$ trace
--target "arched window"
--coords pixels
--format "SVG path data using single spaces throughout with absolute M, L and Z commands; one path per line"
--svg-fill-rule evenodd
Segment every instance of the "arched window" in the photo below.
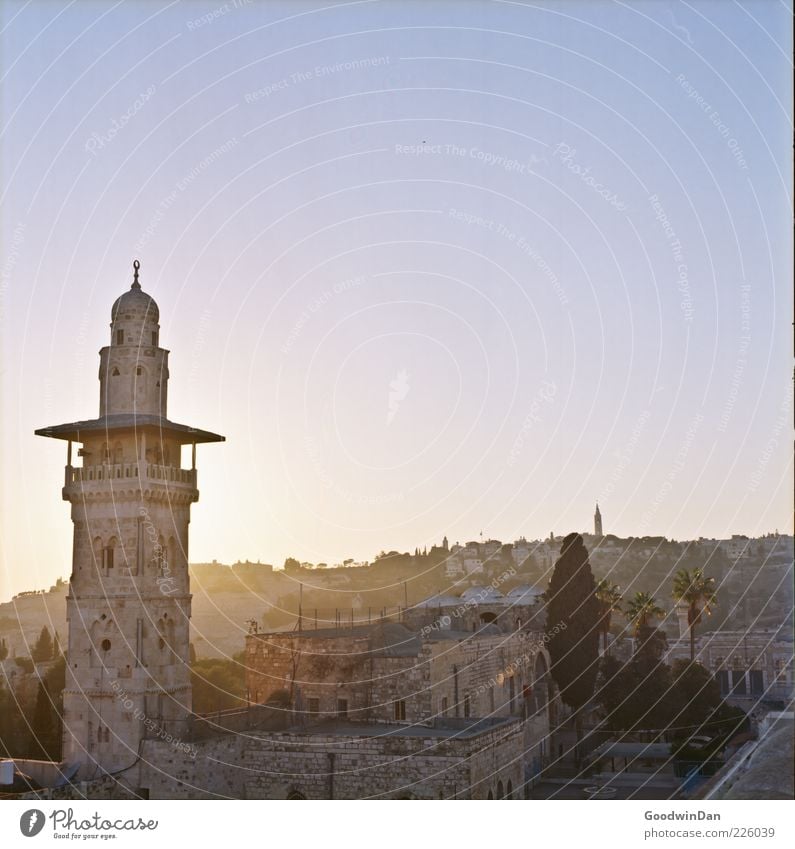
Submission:
M 177 566 L 177 545 L 173 536 L 169 538 L 167 550 L 167 567 L 169 571 L 169 575 L 173 577 Z
M 549 700 L 548 670 L 547 663 L 543 653 L 539 652 L 536 657 L 533 669 L 533 681 L 531 689 L 533 698 L 533 711 L 536 712 L 543 710 L 545 706 L 549 705 L 550 719 L 552 723 L 553 702 Z
M 120 375 L 120 371 L 117 367 L 113 367 L 112 371 L 111 372 L 111 376 L 115 377 Z
M 488 791 L 487 799 L 489 800 L 493 800 L 494 798 L 493 794 L 491 790 Z
M 111 574 L 114 567 L 114 555 L 117 544 L 117 540 L 115 537 L 111 537 L 107 545 L 103 550 L 102 569 L 102 573 L 105 577 Z
M 287 795 L 287 800 L 306 800 L 306 796 L 300 792 L 296 790 L 292 789 Z
M 497 799 L 503 799 L 504 797 L 504 789 L 503 785 L 501 781 L 498 781 L 497 788 Z
M 146 396 L 147 378 L 146 370 L 141 365 L 137 365 L 135 370 L 135 374 L 133 378 L 133 383 L 135 396 L 137 403 L 141 403 L 145 401 Z
M 509 799 L 513 799 L 514 797 L 513 787 L 512 782 L 510 779 L 507 784 L 507 798 Z

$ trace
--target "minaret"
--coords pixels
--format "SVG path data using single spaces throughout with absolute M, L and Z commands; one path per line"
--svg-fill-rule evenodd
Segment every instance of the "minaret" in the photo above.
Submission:
M 111 343 L 100 351 L 100 418 L 38 429 L 35 434 L 64 440 L 68 442 L 63 499 L 70 502 L 74 533 L 72 572 L 67 603 L 68 637 L 66 684 L 63 695 L 64 728 L 63 761 L 80 766 L 76 778 L 84 781 L 131 766 L 139 755 L 141 739 L 152 734 L 184 739 L 191 707 L 189 656 L 190 592 L 188 574 L 188 535 L 191 504 L 199 499 L 195 461 L 198 443 L 223 441 L 225 437 L 172 422 L 167 417 L 168 351 L 159 346 L 159 310 L 153 299 L 141 290 L 136 260 L 132 287 L 114 302 L 111 313 Z M 191 468 L 181 468 L 181 448 L 191 444 Z M 73 465 L 73 443 L 82 445 L 77 452 L 83 465 Z
M 594 535 L 598 537 L 603 536 L 602 523 L 602 517 L 597 502 L 594 517 Z

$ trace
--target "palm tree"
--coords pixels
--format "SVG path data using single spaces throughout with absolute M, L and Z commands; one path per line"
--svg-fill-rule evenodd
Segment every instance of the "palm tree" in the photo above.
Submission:
M 603 638 L 603 651 L 606 656 L 608 653 L 608 638 L 612 615 L 613 613 L 621 611 L 621 607 L 622 597 L 619 586 L 614 584 L 611 585 L 607 579 L 603 578 L 596 585 L 596 594 L 600 607 L 600 628 Z
M 687 606 L 688 626 L 690 638 L 690 658 L 692 663 L 695 658 L 695 636 L 696 626 L 701 620 L 704 614 L 710 615 L 713 607 L 717 605 L 717 598 L 714 586 L 714 577 L 706 578 L 701 568 L 694 568 L 691 573 L 686 569 L 680 569 L 674 577 L 673 590 L 673 598 L 681 604 Z
M 625 611 L 626 618 L 634 627 L 634 634 L 636 638 L 639 637 L 641 632 L 648 627 L 649 620 L 664 616 L 665 612 L 656 602 L 656 599 L 646 592 L 636 592 L 634 596 L 630 601 Z

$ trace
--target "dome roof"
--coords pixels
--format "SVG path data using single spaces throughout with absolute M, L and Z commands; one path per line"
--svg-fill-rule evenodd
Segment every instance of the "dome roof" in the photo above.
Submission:
M 544 594 L 544 590 L 539 587 L 528 585 L 521 585 L 511 589 L 508 593 L 508 597 L 513 598 L 518 598 L 526 596 L 530 597 L 535 596 L 540 596 Z
M 439 595 L 432 596 L 415 605 L 416 608 L 424 608 L 447 607 L 459 605 L 461 601 L 460 598 L 450 595 L 439 594 Z
M 500 600 L 504 598 L 503 594 L 491 587 L 484 587 L 475 585 L 465 590 L 461 595 L 462 599 L 467 600 L 476 599 L 484 603 L 489 603 Z
M 134 263 L 134 280 L 129 290 L 116 299 L 112 307 L 111 318 L 113 322 L 122 319 L 142 319 L 153 324 L 159 324 L 159 309 L 153 298 L 142 290 L 138 278 L 139 263 L 136 259 Z

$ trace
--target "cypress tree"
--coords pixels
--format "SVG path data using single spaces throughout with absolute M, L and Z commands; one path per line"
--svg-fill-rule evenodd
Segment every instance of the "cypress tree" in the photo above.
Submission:
M 53 647 L 52 638 L 48 629 L 44 626 L 36 643 L 31 652 L 31 658 L 36 663 L 51 660 L 53 655 Z
M 562 700 L 573 710 L 578 742 L 582 735 L 582 710 L 593 696 L 598 667 L 600 608 L 595 592 L 596 586 L 583 540 L 579 534 L 571 533 L 564 538 L 546 595 L 546 626 L 549 637 L 548 647 L 551 659 L 551 674 L 559 689 Z
M 31 735 L 28 749 L 31 757 L 35 759 L 50 759 L 49 752 L 53 737 L 54 727 L 54 718 L 50 695 L 44 683 L 40 682 L 38 688 L 31 725 Z

